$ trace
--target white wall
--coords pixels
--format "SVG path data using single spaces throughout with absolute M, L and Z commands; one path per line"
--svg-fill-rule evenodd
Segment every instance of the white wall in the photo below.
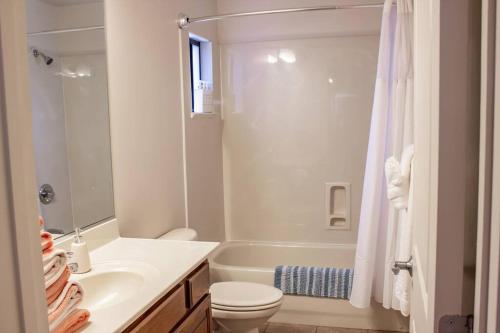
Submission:
M 227 234 L 230 239 L 356 243 L 361 196 L 378 51 L 378 33 L 381 9 L 275 15 L 223 21 L 219 25 L 219 37 L 222 44 L 222 78 L 225 211 Z M 351 230 L 326 230 L 325 187 L 326 182 L 347 182 L 351 184 Z M 266 1 L 234 1 L 218 0 L 219 12 L 234 12 L 275 8 L 286 8 L 327 3 L 319 1 L 273 1 L 271 6 Z M 294 54 L 296 63 L 268 63 L 268 55 L 278 58 L 279 50 Z
M 64 6 L 55 6 L 41 0 L 26 0 L 27 4 L 27 32 L 29 33 L 49 30 L 73 28 L 104 25 L 104 20 L 103 1 L 95 1 L 87 3 L 76 4 Z
M 222 121 L 220 115 L 220 57 L 217 28 L 216 23 L 196 24 L 189 27 L 188 31 L 207 39 L 212 43 L 212 62 L 214 115 L 192 115 L 191 109 L 189 52 L 187 40 L 189 36 L 188 32 L 180 33 L 183 40 L 182 50 L 183 62 L 182 74 L 184 79 L 184 95 L 185 143 L 186 178 L 188 223 L 190 227 L 196 229 L 201 240 L 223 240 L 225 236 L 224 225 L 223 175 L 222 170 Z M 216 13 L 215 1 L 208 2 L 204 1 L 202 6 L 197 4 L 196 8 L 187 8 L 183 11 L 192 15 L 204 15 Z
M 327 11 L 320 11 L 305 13 L 277 14 L 229 19 L 218 22 L 220 43 L 271 40 L 290 39 L 351 34 L 355 35 L 378 34 L 380 28 L 381 10 L 377 8 L 371 9 Z M 345 1 L 333 0 L 256 0 L 251 1 L 241 0 L 218 0 L 218 13 L 228 13 L 277 9 L 318 6 L 323 6 L 349 3 Z M 381 3 L 377 0 L 365 0 L 361 3 Z
M 108 0 L 105 4 L 110 88 L 109 92 L 112 142 L 113 172 L 114 179 L 116 214 L 120 223 L 120 231 L 123 236 L 144 237 L 155 237 L 173 228 L 184 226 L 186 222 L 185 203 L 181 85 L 180 81 L 179 32 L 176 23 L 177 14 L 182 11 L 195 16 L 216 13 L 216 2 L 203 0 L 173 1 Z M 207 145 L 216 148 L 218 123 L 213 119 L 185 126 L 189 137 L 186 141 L 188 168 L 193 180 L 197 174 L 203 182 L 190 183 L 187 193 L 190 200 L 190 224 L 201 231 L 201 238 L 219 238 L 220 231 L 212 234 L 212 230 L 217 230 L 218 216 L 223 214 L 211 211 L 213 205 L 203 206 L 202 199 L 210 202 L 213 188 L 206 180 L 219 173 L 216 158 L 196 153 L 206 150 Z M 205 143 L 196 143 L 191 140 L 199 136 L 205 138 Z M 205 159 L 203 164 L 199 163 L 199 159 Z M 219 203 L 216 209 L 222 210 Z

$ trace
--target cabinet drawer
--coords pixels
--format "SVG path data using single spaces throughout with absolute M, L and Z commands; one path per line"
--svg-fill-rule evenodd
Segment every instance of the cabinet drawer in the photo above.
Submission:
M 177 323 L 181 321 L 184 316 L 187 312 L 185 293 L 186 293 L 184 285 L 178 285 L 174 291 L 165 296 L 147 311 L 128 328 L 123 333 L 150 333 L 169 332 Z
M 197 304 L 201 298 L 206 295 L 209 291 L 209 266 L 207 262 L 206 262 L 199 266 L 199 267 L 192 275 L 188 277 L 186 281 L 187 299 L 187 304 L 190 309 Z
M 175 333 L 212 333 L 212 328 L 211 303 L 210 295 L 205 295 L 201 302 L 193 309 L 191 313 L 186 319 L 175 331 Z

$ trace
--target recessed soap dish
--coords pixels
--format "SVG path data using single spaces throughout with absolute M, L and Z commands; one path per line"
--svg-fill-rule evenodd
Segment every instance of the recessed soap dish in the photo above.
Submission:
M 340 228 L 345 228 L 347 224 L 346 218 L 342 217 L 331 217 L 330 220 L 329 227 Z
M 326 215 L 326 229 L 346 230 L 350 229 L 350 183 L 325 183 Z

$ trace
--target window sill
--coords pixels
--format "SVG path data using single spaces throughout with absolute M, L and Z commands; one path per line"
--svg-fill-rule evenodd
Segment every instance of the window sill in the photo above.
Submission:
M 192 111 L 191 115 L 191 119 L 200 118 L 213 118 L 218 116 L 218 113 L 213 112 L 211 113 L 193 113 Z

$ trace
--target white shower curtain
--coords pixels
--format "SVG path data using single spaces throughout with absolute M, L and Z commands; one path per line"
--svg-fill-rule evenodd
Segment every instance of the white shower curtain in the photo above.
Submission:
M 386 308 L 401 310 L 404 315 L 408 315 L 409 310 L 406 305 L 401 309 L 400 303 L 395 293 L 394 277 L 391 270 L 394 260 L 408 260 L 399 254 L 401 225 L 406 217 L 406 210 L 396 211 L 389 203 L 386 192 L 384 165 L 387 158 L 394 155 L 399 161 L 403 149 L 413 143 L 413 87 L 412 46 L 413 40 L 412 13 L 412 0 L 398 0 L 394 5 L 393 0 L 386 0 L 383 12 L 377 73 L 363 190 L 354 272 L 353 286 L 350 301 L 353 306 L 364 308 L 369 306 L 372 297 Z

